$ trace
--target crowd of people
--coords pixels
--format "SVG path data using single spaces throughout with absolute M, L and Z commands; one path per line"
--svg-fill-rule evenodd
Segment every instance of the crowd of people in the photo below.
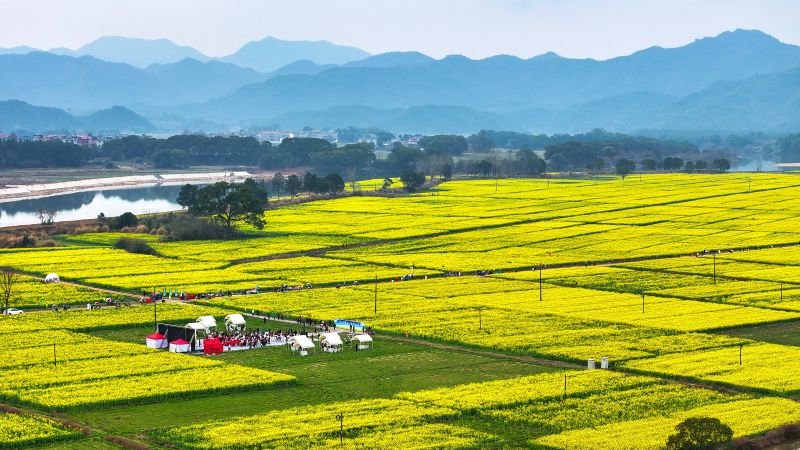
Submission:
M 223 346 L 228 350 L 235 348 L 250 349 L 276 345 L 281 345 L 286 344 L 291 337 L 299 335 L 305 335 L 312 338 L 318 335 L 318 333 L 310 333 L 288 329 L 285 330 L 279 329 L 274 330 L 270 329 L 264 330 L 258 329 L 247 331 L 219 332 L 212 332 L 208 337 L 219 339 Z

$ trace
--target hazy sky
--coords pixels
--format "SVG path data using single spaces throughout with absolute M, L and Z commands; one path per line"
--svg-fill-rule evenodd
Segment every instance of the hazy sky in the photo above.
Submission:
M 328 40 L 336 43 L 356 46 L 372 53 L 401 50 L 417 50 L 436 57 L 459 53 L 475 58 L 505 53 L 527 58 L 551 50 L 565 56 L 605 58 L 626 54 L 653 45 L 669 47 L 684 45 L 699 37 L 715 35 L 726 30 L 738 28 L 760 29 L 788 43 L 800 44 L 800 0 L 13 0 L 0 0 L 0 47 L 27 45 L 44 49 L 61 46 L 76 48 L 100 36 L 115 35 L 149 38 L 168 38 L 180 44 L 190 45 L 211 56 L 230 54 L 245 43 L 268 35 L 291 40 Z

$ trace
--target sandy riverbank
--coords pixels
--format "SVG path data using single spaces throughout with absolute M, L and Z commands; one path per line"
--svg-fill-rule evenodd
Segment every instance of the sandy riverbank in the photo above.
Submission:
M 102 189 L 110 189 L 150 185 L 214 182 L 221 181 L 242 181 L 247 178 L 255 176 L 245 171 L 230 172 L 196 173 L 141 175 L 90 179 L 53 183 L 21 185 L 12 185 L 0 189 L 0 202 L 23 199 L 44 197 L 68 193 Z

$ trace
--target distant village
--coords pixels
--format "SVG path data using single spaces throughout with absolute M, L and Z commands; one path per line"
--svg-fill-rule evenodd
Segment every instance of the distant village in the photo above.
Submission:
M 420 134 L 396 136 L 388 140 L 381 140 L 378 135 L 371 133 L 356 135 L 349 133 L 342 133 L 338 130 L 322 129 L 306 129 L 302 130 L 267 130 L 220 133 L 204 133 L 209 137 L 217 136 L 228 137 L 232 136 L 247 137 L 252 137 L 261 142 L 269 142 L 274 145 L 280 144 L 286 138 L 316 138 L 325 140 L 335 144 L 370 143 L 377 149 L 390 149 L 398 145 L 409 147 L 418 147 L 420 139 L 425 136 Z M 105 140 L 118 138 L 130 135 L 124 134 L 97 136 L 90 134 L 26 134 L 4 133 L 0 132 L 0 140 L 12 140 L 30 142 L 49 142 L 54 141 L 73 144 L 88 148 L 100 148 Z

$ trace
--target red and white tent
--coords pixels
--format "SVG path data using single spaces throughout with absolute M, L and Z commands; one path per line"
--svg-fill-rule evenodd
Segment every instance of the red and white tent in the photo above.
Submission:
M 169 343 L 169 351 L 172 352 L 183 353 L 187 353 L 191 351 L 191 344 L 184 340 L 180 338 Z
M 166 336 L 165 336 L 157 332 L 146 337 L 146 343 L 147 347 L 154 348 L 162 349 L 168 347 L 168 342 Z
M 203 349 L 205 354 L 218 354 L 223 353 L 223 346 L 220 340 L 216 338 L 204 338 L 204 344 Z

